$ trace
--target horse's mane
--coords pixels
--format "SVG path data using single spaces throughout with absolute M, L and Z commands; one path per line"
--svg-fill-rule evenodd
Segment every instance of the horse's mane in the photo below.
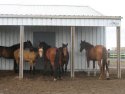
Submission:
M 16 43 L 18 44 L 15 44 L 9 47 L 15 49 L 21 48 L 20 47 L 20 43 Z M 27 42 L 25 41 L 24 43 L 23 41 L 24 47 L 25 48 Z
M 95 46 L 87 42 L 85 42 L 86 47 L 89 49 L 94 47 Z
M 19 48 L 20 48 L 20 43 L 15 44 L 10 46 L 0 46 L 1 47 L 13 50 L 15 50 Z M 27 42 L 25 41 L 24 43 L 23 41 L 24 47 L 25 48 Z
M 44 47 L 42 48 L 45 49 L 51 48 L 51 46 L 47 44 L 47 43 L 43 41 L 44 42 L 40 42 L 40 46 Z

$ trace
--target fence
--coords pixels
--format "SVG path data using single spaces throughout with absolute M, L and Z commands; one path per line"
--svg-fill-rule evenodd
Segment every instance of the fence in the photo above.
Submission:
M 117 66 L 117 51 L 113 50 L 109 51 L 111 50 L 108 50 L 108 58 L 110 61 L 109 67 L 112 68 L 116 68 Z M 121 68 L 125 68 L 125 51 L 121 51 L 120 53 L 121 67 Z

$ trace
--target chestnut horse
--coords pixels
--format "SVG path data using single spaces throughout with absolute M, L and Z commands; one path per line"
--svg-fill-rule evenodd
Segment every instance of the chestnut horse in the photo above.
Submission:
M 18 43 L 19 44 L 15 44 L 11 46 L 6 47 L 8 46 L 0 46 L 0 57 L 3 57 L 9 59 L 14 59 L 14 55 L 14 51 L 20 48 L 20 44 Z M 32 45 L 31 41 L 27 40 L 28 41 L 24 42 L 24 50 L 26 48 L 30 48 Z M 17 72 L 16 70 L 17 66 L 16 61 L 15 63 L 15 59 L 14 61 L 14 71 Z
M 32 48 L 29 50 L 24 50 L 23 53 L 23 57 L 24 61 L 28 62 L 30 66 L 30 72 L 32 72 L 33 74 L 35 67 L 34 68 L 35 62 L 38 56 L 41 57 L 43 56 L 43 49 L 41 48 L 37 50 L 39 51 L 34 51 L 34 49 Z M 20 49 L 16 49 L 18 50 L 14 51 L 14 57 L 16 61 L 16 62 L 18 65 L 19 67 L 20 53 Z
M 53 75 L 54 77 L 54 81 L 58 79 L 56 78 L 60 78 L 61 77 L 60 72 L 59 59 L 59 52 L 57 48 L 56 47 L 52 47 L 46 43 L 44 42 L 40 42 L 39 44 L 39 48 L 43 48 L 44 56 L 44 64 L 45 62 L 44 70 L 46 67 L 46 65 L 49 60 L 51 66 Z
M 60 55 L 59 53 L 60 57 L 59 61 L 62 74 L 67 72 L 67 67 L 69 59 L 69 54 L 67 46 L 68 46 L 68 42 L 67 44 L 64 44 L 63 42 L 62 47 L 59 48 Z
M 99 45 L 93 46 L 93 45 L 89 43 L 84 40 L 83 42 L 81 39 L 80 47 L 80 51 L 81 53 L 84 48 L 86 52 L 87 63 L 87 67 L 89 67 L 89 61 L 92 60 L 93 60 L 94 64 L 96 60 L 97 62 L 98 60 L 98 64 L 100 69 L 100 75 L 99 79 L 104 79 L 105 77 L 105 66 L 106 68 L 106 75 L 108 80 L 109 78 L 109 70 L 107 62 L 107 51 L 105 47 L 101 45 Z M 95 68 L 95 64 L 93 67 Z M 102 64 L 101 62 L 102 59 Z

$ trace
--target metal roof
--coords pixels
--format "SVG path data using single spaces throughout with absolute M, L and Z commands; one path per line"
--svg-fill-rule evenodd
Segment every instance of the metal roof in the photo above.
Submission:
M 34 16 L 32 15 L 39 16 L 37 15 L 41 16 L 45 16 L 43 15 L 50 16 L 103 16 L 102 14 L 96 11 L 90 7 L 88 6 L 74 6 L 58 5 L 22 5 L 8 4 L 10 5 L 6 4 L 1 4 L 0 7 L 0 15 L 19 15 L 17 16 L 23 15 L 21 16 L 26 15 Z
M 87 6 L 73 6 L 55 5 L 13 5 L 15 4 L 11 5 L 1 4 L 0 7 L 0 25 L 38 25 L 55 26 L 119 26 L 121 21 L 121 16 L 105 16 L 91 8 Z

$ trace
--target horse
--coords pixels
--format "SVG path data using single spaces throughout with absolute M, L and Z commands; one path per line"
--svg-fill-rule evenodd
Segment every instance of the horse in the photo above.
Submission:
M 3 57 L 9 59 L 14 59 L 14 51 L 20 48 L 20 43 L 16 44 L 15 44 L 11 46 L 6 47 L 8 46 L 0 46 L 0 57 Z M 30 40 L 26 40 L 28 41 L 24 42 L 24 50 L 25 48 L 29 48 L 33 45 L 32 44 Z M 15 60 L 14 61 L 14 71 L 17 72 L 16 69 L 17 66 Z
M 23 53 L 23 57 L 24 61 L 29 63 L 30 67 L 30 72 L 34 73 L 36 60 L 38 57 L 38 56 L 41 57 L 43 56 L 43 49 L 41 48 L 37 50 L 39 51 L 36 51 L 36 49 L 32 47 L 32 49 L 31 47 L 28 51 L 27 49 L 25 50 L 24 48 Z M 14 57 L 18 66 L 19 66 L 20 54 L 20 49 L 18 49 L 14 51 Z
M 62 74 L 66 73 L 67 71 L 67 67 L 69 59 L 69 54 L 67 46 L 68 46 L 68 42 L 67 44 L 62 43 L 62 47 L 59 47 L 60 57 L 59 61 Z M 65 65 L 65 69 L 64 71 L 64 67 Z
M 102 45 L 98 45 L 94 46 L 93 45 L 89 43 L 84 40 L 83 42 L 81 39 L 80 47 L 80 51 L 81 53 L 84 48 L 86 52 L 87 64 L 88 69 L 89 67 L 89 61 L 92 60 L 93 60 L 94 64 L 96 60 L 97 62 L 98 60 L 98 64 L 100 69 L 100 74 L 99 79 L 104 79 L 105 77 L 105 66 L 106 68 L 106 75 L 107 77 L 105 78 L 109 79 L 109 70 L 107 62 L 107 52 L 106 48 Z M 95 68 L 95 65 L 93 64 L 94 65 L 93 68 Z M 102 64 L 101 62 L 102 59 Z
M 44 54 L 43 52 L 44 57 L 44 61 L 45 65 L 44 68 L 46 68 L 46 65 L 49 60 L 51 66 L 53 75 L 54 77 L 54 81 L 58 80 L 57 79 L 57 78 L 61 78 L 60 71 L 59 58 L 59 52 L 58 48 L 54 47 L 52 47 L 46 43 L 44 42 L 40 42 L 39 44 L 39 48 L 43 48 L 43 50 Z

